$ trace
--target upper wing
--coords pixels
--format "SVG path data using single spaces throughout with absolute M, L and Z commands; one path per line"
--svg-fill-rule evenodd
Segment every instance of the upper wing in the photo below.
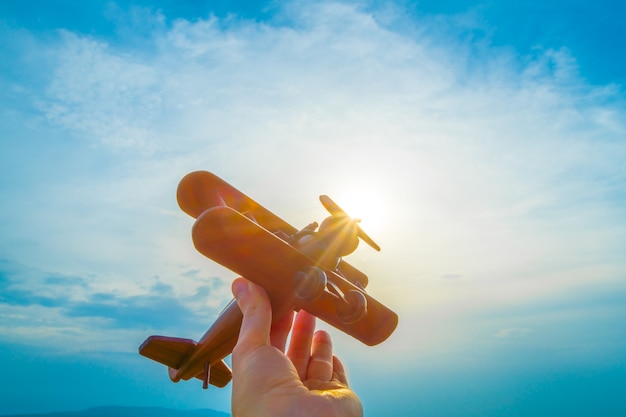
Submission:
M 212 173 L 205 171 L 196 171 L 186 175 L 179 183 L 177 191 L 177 200 L 181 209 L 191 216 L 197 218 L 207 209 L 217 206 L 228 206 L 249 217 L 268 230 L 274 232 L 280 230 L 291 236 L 296 233 L 297 229 L 286 222 L 231 185 Z

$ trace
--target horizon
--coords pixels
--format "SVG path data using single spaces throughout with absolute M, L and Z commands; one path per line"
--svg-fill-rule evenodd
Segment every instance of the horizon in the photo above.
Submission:
M 0 1 L 0 166 L 3 203 L 0 209 L 0 363 L 5 371 L 0 415 L 50 413 L 104 406 L 151 406 L 185 410 L 203 408 L 230 413 L 230 388 L 202 390 L 199 381 L 170 383 L 165 367 L 138 355 L 137 348 L 148 335 L 159 334 L 198 340 L 230 298 L 231 273 L 194 250 L 190 235 L 193 221 L 176 206 L 177 182 L 190 171 L 210 170 L 297 228 L 326 217 L 317 196 L 327 194 L 356 218 L 382 249 L 380 254 L 363 245 L 345 260 L 369 275 L 368 293 L 400 315 L 397 331 L 383 344 L 370 348 L 324 324 L 347 371 L 350 385 L 362 399 L 366 415 L 483 416 L 624 415 L 626 402 L 620 390 L 626 381 L 626 258 L 626 100 L 625 3 L 550 0 L 539 5 L 473 1 L 248 1 L 100 0 L 88 2 Z
M 187 410 L 183 410 L 163 407 L 151 406 L 145 406 L 141 407 L 135 406 L 98 406 L 80 410 L 68 410 L 49 413 L 27 414 L 19 414 L 11 415 L 1 414 L 5 417 L 24 416 L 52 416 L 62 414 L 70 414 L 75 416 L 94 417 L 129 417 L 128 412 L 133 412 L 132 416 L 137 416 L 139 411 L 149 412 L 151 417 L 175 417 L 183 414 L 192 416 L 200 414 L 207 417 L 207 411 L 210 412 L 209 417 L 218 415 L 230 415 L 230 413 L 215 410 L 208 408 Z

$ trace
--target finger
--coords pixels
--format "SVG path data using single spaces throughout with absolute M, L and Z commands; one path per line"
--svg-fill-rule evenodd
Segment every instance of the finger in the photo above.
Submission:
M 290 331 L 292 326 L 293 318 L 293 311 L 291 310 L 279 319 L 274 322 L 271 327 L 270 334 L 270 340 L 271 344 L 282 352 L 286 351 L 285 350 L 286 342 Z
M 333 374 L 333 367 L 332 342 L 329 334 L 322 330 L 320 330 L 314 333 L 311 350 L 311 355 L 308 367 L 307 379 L 314 379 L 324 381 L 331 381 Z
M 287 354 L 296 369 L 301 380 L 305 380 L 311 352 L 311 345 L 313 334 L 315 327 L 315 317 L 304 310 L 300 310 L 296 315 L 293 325 L 292 333 L 289 348 Z
M 239 307 L 243 315 L 237 346 L 238 351 L 243 352 L 248 352 L 265 345 L 269 345 L 270 341 L 271 315 L 271 306 L 267 294 L 263 288 L 242 278 L 237 278 L 232 285 L 232 291 Z
M 333 357 L 333 379 L 335 379 L 345 385 L 348 386 L 347 378 L 344 366 L 341 362 L 338 357 L 334 356 Z

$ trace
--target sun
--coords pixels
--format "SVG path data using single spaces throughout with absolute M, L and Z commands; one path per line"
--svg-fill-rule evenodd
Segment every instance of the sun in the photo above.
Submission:
M 336 203 L 352 218 L 361 220 L 360 225 L 365 232 L 375 240 L 377 235 L 383 234 L 385 224 L 385 220 L 387 216 L 386 201 L 373 189 L 361 187 L 357 188 L 353 187 L 349 187 L 338 191 L 335 196 L 331 196 Z

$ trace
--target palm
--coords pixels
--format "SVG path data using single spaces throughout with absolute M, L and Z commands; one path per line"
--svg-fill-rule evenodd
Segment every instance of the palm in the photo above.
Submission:
M 340 361 L 332 355 L 332 345 L 329 335 L 323 331 L 314 332 L 315 318 L 304 311 L 299 312 L 292 326 L 293 314 L 289 314 L 274 323 L 268 336 L 267 329 L 272 316 L 267 317 L 268 307 L 256 308 L 250 314 L 243 306 L 244 318 L 239 341 L 233 352 L 233 392 L 232 407 L 233 417 L 264 416 L 362 416 L 362 409 L 358 397 L 348 387 L 344 369 Z M 289 348 L 286 352 L 286 341 L 290 330 L 292 334 Z M 253 294 L 260 289 L 264 295 L 262 288 L 251 285 Z

